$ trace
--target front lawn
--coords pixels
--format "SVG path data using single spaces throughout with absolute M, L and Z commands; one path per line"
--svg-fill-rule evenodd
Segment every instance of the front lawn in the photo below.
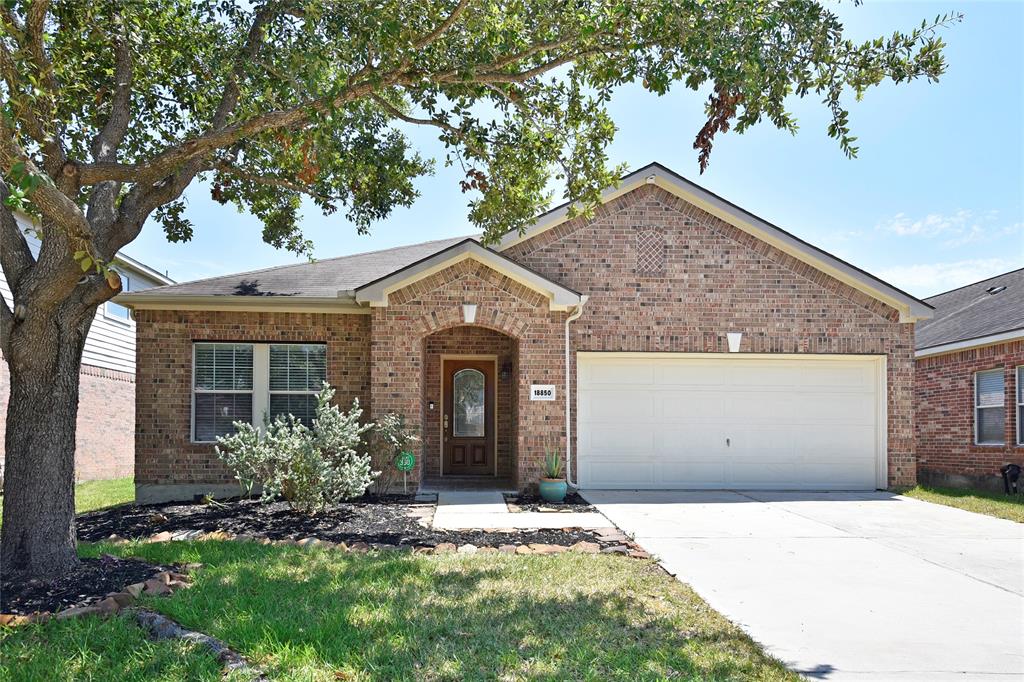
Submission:
M 205 542 L 83 546 L 84 553 L 116 552 L 162 563 L 202 561 L 193 587 L 168 598 L 149 598 L 146 603 L 190 628 L 219 637 L 278 680 L 647 679 L 799 680 L 763 653 L 759 647 L 687 588 L 661 571 L 654 563 L 606 555 L 565 554 L 544 556 L 381 553 L 359 554 L 329 550 L 209 541 Z M 124 669 L 123 653 L 110 651 L 110 634 L 69 643 L 69 628 L 98 627 L 87 620 L 78 625 L 51 623 L 9 631 L 0 646 L 20 654 L 0 661 L 0 679 L 24 679 L 15 664 L 26 655 L 59 671 L 80 658 L 109 656 L 110 668 L 95 667 L 96 678 L 117 678 Z
M 900 493 L 906 496 L 925 501 L 955 507 L 969 511 L 1006 519 L 1024 524 L 1024 495 L 1010 495 L 969 489 L 917 486 Z
M 132 502 L 135 494 L 133 477 L 126 478 L 83 482 L 75 485 L 75 503 L 76 513 L 81 513 Z M 3 503 L 3 495 L 0 495 L 0 515 L 2 515 Z

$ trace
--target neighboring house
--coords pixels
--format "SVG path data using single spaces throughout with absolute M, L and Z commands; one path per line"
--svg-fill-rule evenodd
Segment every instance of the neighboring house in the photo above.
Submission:
M 126 307 L 111 301 L 99 307 L 86 339 L 82 359 L 76 449 L 75 476 L 78 481 L 115 478 L 132 476 L 134 468 L 135 378 L 135 323 Z M 119 253 L 113 266 L 121 276 L 123 290 L 136 291 L 174 283 L 170 278 L 137 261 Z M 0 433 L 4 433 L 9 393 L 9 375 L 6 361 L 0 361 Z M 40 243 L 31 232 L 31 223 L 27 216 L 17 214 L 16 219 L 28 233 L 27 238 L 33 255 L 38 255 Z M 0 270 L 0 292 L 8 302 L 12 301 L 11 290 Z M 0 463 L 5 445 L 0 439 Z
M 925 299 L 936 310 L 933 319 L 919 323 L 916 334 L 916 396 L 915 401 L 919 479 L 922 483 L 1002 489 L 1000 467 L 1008 462 L 1024 465 L 1024 268 Z
M 931 315 L 931 306 L 762 220 L 655 163 L 623 178 L 591 216 L 568 217 L 565 205 L 542 215 L 526 232 L 510 234 L 489 249 L 471 238 L 457 238 L 297 265 L 272 268 L 123 295 L 118 300 L 135 309 L 139 335 L 136 464 L 137 498 L 144 501 L 238 492 L 232 476 L 217 458 L 212 441 L 238 419 L 262 423 L 263 416 L 285 411 L 308 416 L 319 380 L 332 382 L 343 406 L 358 396 L 369 416 L 398 411 L 422 434 L 414 481 L 453 476 L 490 476 L 496 486 L 535 487 L 548 446 L 568 454 L 570 480 L 586 488 L 873 489 L 916 482 L 912 404 L 914 322 Z

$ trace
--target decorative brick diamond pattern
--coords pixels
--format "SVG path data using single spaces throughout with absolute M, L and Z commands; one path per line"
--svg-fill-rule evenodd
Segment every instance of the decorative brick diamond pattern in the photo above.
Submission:
M 663 274 L 665 267 L 666 244 L 664 236 L 661 232 L 653 230 L 646 230 L 638 232 L 636 239 L 637 263 L 636 268 L 638 273 L 649 274 Z

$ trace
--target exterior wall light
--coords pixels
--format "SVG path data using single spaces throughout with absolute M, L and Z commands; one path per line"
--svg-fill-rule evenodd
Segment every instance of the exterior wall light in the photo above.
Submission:
M 477 304 L 465 304 L 461 307 L 463 308 L 463 319 L 466 324 L 473 324 L 476 318 Z
M 734 353 L 739 352 L 742 336 L 742 332 L 728 332 L 727 335 L 728 349 L 730 353 Z

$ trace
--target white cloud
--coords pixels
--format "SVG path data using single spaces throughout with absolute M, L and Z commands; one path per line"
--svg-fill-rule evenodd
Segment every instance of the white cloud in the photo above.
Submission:
M 1021 232 L 1023 223 L 1018 222 L 1007 225 L 999 225 L 999 211 L 991 210 L 980 213 L 965 209 L 961 209 L 949 214 L 934 213 L 915 219 L 901 212 L 876 224 L 876 230 L 902 237 L 932 238 L 943 237 L 942 247 L 955 248 L 974 243 L 985 242 Z
M 880 270 L 876 274 L 884 280 L 917 296 L 929 296 L 972 283 L 1021 267 L 1024 263 L 1001 258 L 983 258 L 952 262 L 896 266 Z

